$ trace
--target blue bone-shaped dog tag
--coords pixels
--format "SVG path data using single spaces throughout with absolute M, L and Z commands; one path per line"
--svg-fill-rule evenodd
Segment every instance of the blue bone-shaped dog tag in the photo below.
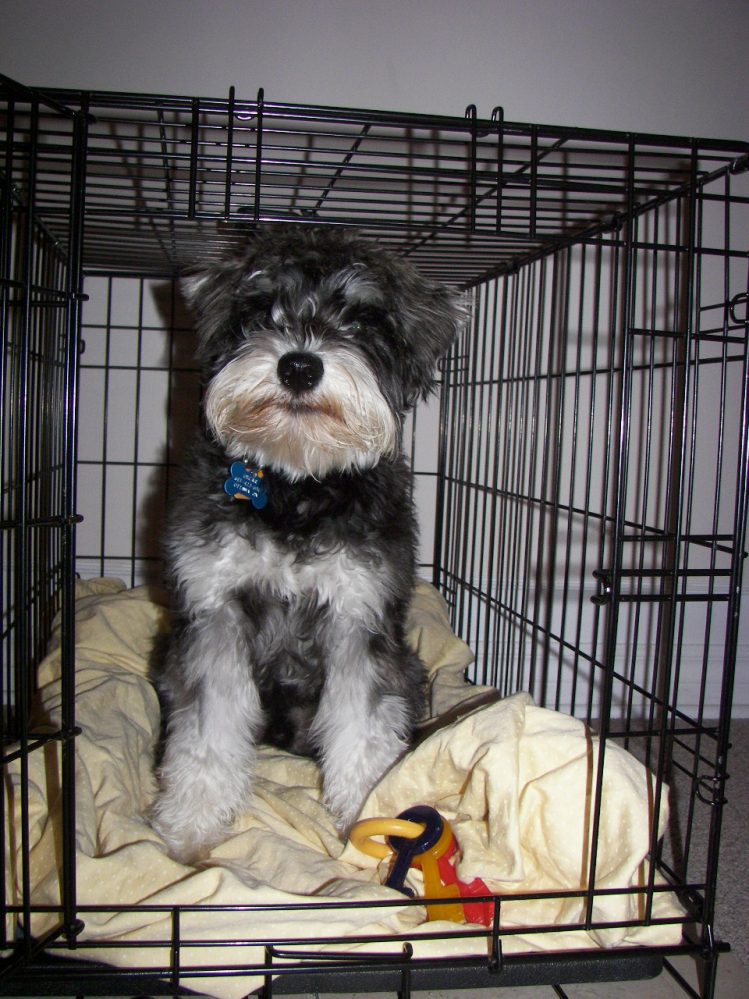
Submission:
M 261 509 L 267 506 L 268 498 L 262 469 L 248 469 L 240 460 L 232 464 L 230 468 L 230 478 L 225 481 L 224 488 L 226 493 L 236 499 L 249 500 L 256 509 Z

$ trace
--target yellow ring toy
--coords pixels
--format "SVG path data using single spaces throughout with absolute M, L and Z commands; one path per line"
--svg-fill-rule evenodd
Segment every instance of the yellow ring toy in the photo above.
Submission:
M 424 832 L 425 826 L 421 823 L 400 819 L 375 818 L 360 821 L 351 829 L 349 837 L 351 843 L 361 852 L 378 859 L 384 859 L 390 856 L 393 851 L 387 844 L 374 841 L 371 837 L 380 835 L 385 836 L 393 835 L 400 836 L 410 839 L 416 839 Z

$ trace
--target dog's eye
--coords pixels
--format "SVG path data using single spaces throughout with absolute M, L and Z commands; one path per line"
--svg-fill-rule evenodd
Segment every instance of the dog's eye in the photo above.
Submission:
M 360 335 L 364 330 L 363 324 L 358 321 L 353 321 L 346 326 L 345 331 L 351 334 L 356 335 Z

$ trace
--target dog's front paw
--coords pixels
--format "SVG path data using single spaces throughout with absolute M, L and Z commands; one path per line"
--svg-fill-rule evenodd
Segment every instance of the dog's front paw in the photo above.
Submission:
M 323 800 L 326 807 L 331 814 L 338 832 L 343 839 L 347 838 L 351 828 L 358 819 L 364 801 L 358 795 L 356 798 L 349 796 L 348 800 L 342 801 L 331 800 L 327 794 Z
M 385 697 L 358 721 L 332 714 L 325 720 L 322 767 L 323 775 L 323 801 L 334 817 L 339 831 L 345 834 L 356 821 L 370 793 L 390 767 L 408 749 L 408 742 L 404 734 L 408 729 L 404 699 L 394 696 Z
M 166 844 L 169 856 L 173 859 L 188 866 L 193 866 L 205 858 L 213 847 L 224 838 L 228 827 L 224 820 L 214 815 L 201 814 L 196 811 L 186 817 L 179 807 L 175 808 L 174 803 L 166 793 L 159 796 L 153 807 L 150 818 L 151 827 L 156 831 Z
M 359 819 L 363 808 L 371 790 L 369 783 L 357 785 L 350 780 L 345 782 L 330 780 L 323 785 L 323 803 L 332 816 L 336 828 L 339 834 L 343 839 L 347 838 L 351 828 Z
M 183 863 L 192 864 L 206 856 L 212 848 L 226 837 L 236 817 L 246 805 L 251 795 L 250 751 L 245 748 L 244 758 L 232 757 L 226 753 L 196 752 L 196 747 L 190 740 L 192 730 L 186 727 L 170 736 L 158 776 L 160 789 L 151 810 L 151 825 L 164 840 L 172 857 Z
M 204 779 L 204 775 L 194 775 L 192 780 L 169 781 L 162 772 L 162 789 L 152 806 L 150 818 L 152 827 L 162 837 L 172 858 L 187 865 L 192 865 L 205 858 L 212 848 L 224 839 L 230 830 L 241 800 L 240 796 L 221 795 L 216 784 Z
M 183 828 L 173 828 L 163 823 L 158 817 L 154 816 L 151 820 L 151 826 L 159 835 L 166 845 L 168 854 L 172 859 L 186 866 L 195 866 L 206 857 L 213 845 L 213 841 L 203 840 L 195 836 L 194 831 Z

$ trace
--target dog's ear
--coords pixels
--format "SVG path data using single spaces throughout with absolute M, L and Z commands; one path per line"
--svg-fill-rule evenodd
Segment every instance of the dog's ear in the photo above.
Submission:
M 461 297 L 444 286 L 427 281 L 409 267 L 409 272 L 400 279 L 396 312 L 402 327 L 406 350 L 406 376 L 407 402 L 410 406 L 420 399 L 425 399 L 436 387 L 438 362 L 446 355 L 458 333 L 462 329 L 468 318 L 468 310 Z
M 201 361 L 208 362 L 213 356 L 215 345 L 232 321 L 237 287 L 244 271 L 244 262 L 239 256 L 187 272 L 180 277 L 180 290 L 183 298 L 195 317 L 197 331 L 199 335 L 198 356 Z

